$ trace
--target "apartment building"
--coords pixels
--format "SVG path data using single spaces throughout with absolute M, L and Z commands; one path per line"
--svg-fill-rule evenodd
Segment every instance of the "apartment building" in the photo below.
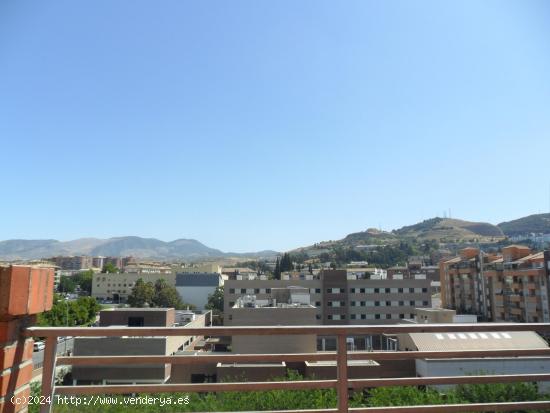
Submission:
M 172 273 L 172 267 L 168 266 L 161 263 L 153 262 L 133 262 L 128 264 L 124 266 L 124 273 L 151 274 L 168 274 Z
M 224 291 L 224 311 L 226 318 L 230 319 L 233 314 L 233 308 L 238 298 L 244 295 L 255 295 L 257 299 L 264 300 L 269 298 L 273 288 L 287 288 L 293 286 L 306 288 L 310 291 L 311 303 L 316 309 L 315 320 L 317 324 L 380 324 L 397 323 L 401 320 L 414 317 L 415 307 L 431 307 L 430 281 L 424 278 L 390 279 L 373 279 L 349 273 L 345 270 L 323 270 L 319 275 L 315 275 L 306 273 L 299 276 L 280 280 L 269 279 L 265 276 L 252 276 L 246 277 L 232 276 L 225 282 Z
M 92 297 L 104 300 L 111 300 L 115 302 L 125 302 L 139 278 L 146 282 L 152 282 L 153 284 L 160 279 L 166 280 L 168 285 L 175 286 L 175 274 L 171 273 L 97 273 L 93 275 L 92 284 Z
M 404 266 L 397 266 L 391 267 L 387 269 L 387 278 L 413 278 L 417 275 L 424 275 L 428 279 L 433 282 L 433 281 L 440 282 L 439 266 L 425 265 L 419 262 L 414 262 L 410 261 Z
M 88 256 L 58 256 L 47 259 L 53 263 L 62 270 L 78 270 L 89 269 L 93 267 L 93 262 L 92 257 Z
M 527 247 L 519 245 L 503 247 L 501 255 L 481 253 L 477 248 L 466 248 L 460 251 L 460 255 L 451 259 L 440 261 L 441 290 L 442 304 L 444 308 L 455 309 L 460 312 L 478 314 L 484 319 L 492 321 L 537 322 L 550 322 L 549 305 L 548 297 L 549 293 L 548 282 L 550 263 L 550 251 L 534 253 Z
M 177 271 L 179 273 L 215 273 L 222 274 L 222 268 L 219 264 L 213 263 L 204 263 L 204 264 L 189 266 L 191 267 L 186 267 L 178 268 Z

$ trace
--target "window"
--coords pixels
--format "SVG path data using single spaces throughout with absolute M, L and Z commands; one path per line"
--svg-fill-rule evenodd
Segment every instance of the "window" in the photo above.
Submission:
M 234 301 L 230 301 L 229 304 L 230 307 L 232 307 L 236 304 L 235 303 Z
M 366 319 L 366 314 L 361 314 L 361 319 L 364 319 L 362 320 Z
M 360 288 L 360 293 L 365 293 L 365 288 Z
M 316 288 L 315 291 L 315 293 L 320 294 L 321 293 L 321 289 L 320 288 Z
M 320 301 L 316 301 L 315 304 L 316 307 L 320 307 L 321 306 L 321 302 Z
M 356 302 L 355 301 L 351 301 L 350 304 L 350 306 L 354 307 L 355 305 L 356 307 Z
M 398 288 L 398 293 L 403 293 L 403 288 Z
M 350 317 L 350 319 L 355 320 L 356 318 L 356 314 L 351 314 Z
M 376 306 L 380 306 L 380 302 L 379 301 L 375 301 L 374 304 Z
M 380 289 L 378 288 L 374 288 L 374 293 L 379 293 L 380 291 Z
M 402 319 L 406 318 L 405 317 L 405 315 L 403 314 L 399 314 L 399 318 Z
M 391 314 L 386 314 L 386 319 L 391 319 L 391 317 L 392 319 Z
M 271 293 L 271 288 L 266 288 L 266 293 L 269 294 Z
M 399 305 L 398 303 L 399 306 L 404 306 L 404 301 L 399 301 Z
M 257 294 L 261 293 L 260 292 L 260 289 L 256 288 L 255 290 L 254 288 L 254 293 Z
M 230 288 L 229 291 L 230 294 L 235 294 L 235 289 L 234 288 Z
M 375 314 L 375 319 L 380 319 L 380 317 L 381 319 L 380 314 Z
M 411 306 L 414 306 L 415 305 L 415 301 L 413 300 L 411 300 L 410 303 Z
M 428 289 L 426 288 L 422 288 L 422 293 L 427 293 L 428 291 Z
M 428 306 L 428 301 L 423 301 L 423 306 Z
M 356 291 L 355 292 L 356 289 L 355 288 L 351 288 L 350 291 L 350 293 L 355 293 Z
M 321 315 L 320 314 L 316 314 L 316 319 L 319 320 L 321 319 Z
M 414 288 L 409 288 L 409 293 L 414 293 Z
M 391 302 L 390 301 L 386 301 L 386 306 L 391 306 Z
M 241 288 L 240 292 L 242 293 L 240 294 L 246 294 L 246 289 L 245 288 Z
M 385 293 L 390 293 L 391 291 L 391 289 L 389 288 L 385 288 Z
M 128 317 L 128 327 L 143 327 L 144 325 L 144 317 Z

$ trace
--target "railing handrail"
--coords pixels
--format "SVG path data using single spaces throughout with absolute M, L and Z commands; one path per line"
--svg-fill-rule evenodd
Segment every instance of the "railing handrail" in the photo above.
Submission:
M 336 388 L 338 397 L 338 409 L 323 409 L 318 411 L 359 412 L 380 412 L 384 411 L 420 413 L 428 412 L 443 413 L 473 411 L 507 411 L 514 410 L 515 403 L 497 403 L 427 406 L 348 409 L 348 393 L 350 388 L 377 387 L 395 385 L 409 386 L 532 381 L 550 381 L 550 374 L 488 375 L 480 376 L 419 377 L 372 379 L 348 379 L 348 360 L 381 360 L 513 357 L 550 357 L 550 348 L 499 350 L 408 351 L 372 351 L 348 352 L 346 338 L 351 335 L 368 334 L 381 334 L 474 332 L 502 332 L 527 331 L 550 332 L 550 323 L 478 323 L 462 324 L 431 324 L 306 326 L 163 327 L 29 327 L 23 334 L 28 337 L 46 337 L 42 390 L 42 396 L 60 395 L 181 391 L 221 391 L 293 389 L 321 389 Z M 157 364 L 199 364 L 213 361 L 220 362 L 272 361 L 336 361 L 337 380 L 305 380 L 285 382 L 245 382 L 221 383 L 87 386 L 54 386 L 55 364 L 82 366 L 90 365 Z M 312 335 L 337 337 L 337 352 L 278 354 L 231 354 L 124 356 L 92 356 L 56 357 L 57 336 L 103 337 L 230 336 L 235 335 Z M 534 406 L 550 410 L 550 401 L 540 402 L 524 402 L 523 406 Z M 51 412 L 51 404 L 41 405 L 41 413 Z
M 198 351 L 194 354 L 184 355 L 141 355 L 83 356 L 57 357 L 57 365 L 85 366 L 92 365 L 98 366 L 105 365 L 131 365 L 138 364 L 142 365 L 155 364 L 203 364 L 209 362 L 233 363 L 244 362 L 289 362 L 312 361 L 336 361 L 338 352 L 295 353 L 285 354 L 216 354 Z M 462 359 L 528 357 L 550 358 L 550 348 L 540 348 L 538 349 L 488 350 L 433 351 L 356 351 L 348 353 L 347 360 L 370 360 L 377 361 L 423 359 L 443 359 L 458 358 Z
M 246 326 L 204 327 L 103 327 L 28 327 L 23 334 L 28 337 L 46 337 L 75 336 L 90 337 L 113 336 L 196 336 L 204 335 L 217 336 L 252 335 L 304 335 L 313 334 L 325 336 L 336 336 L 348 334 L 395 334 L 433 332 L 500 332 L 527 331 L 550 332 L 550 323 L 455 323 L 451 324 L 403 324 L 381 325 L 366 325 L 356 326 L 352 325 L 332 326 Z

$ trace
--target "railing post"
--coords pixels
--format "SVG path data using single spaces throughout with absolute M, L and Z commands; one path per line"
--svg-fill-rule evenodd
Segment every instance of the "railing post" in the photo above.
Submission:
M 347 343 L 346 341 L 347 335 L 345 334 L 338 335 L 337 356 L 337 373 L 338 383 L 337 387 L 338 403 L 338 411 L 341 413 L 348 413 L 348 376 L 347 353 Z
M 44 403 L 40 405 L 40 413 L 49 413 L 53 410 L 54 396 L 55 369 L 57 350 L 57 337 L 47 337 L 45 345 L 44 354 L 42 378 L 41 396 Z

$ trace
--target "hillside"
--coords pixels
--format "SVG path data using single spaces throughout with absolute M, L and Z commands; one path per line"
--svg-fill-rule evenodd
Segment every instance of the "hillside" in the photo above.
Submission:
M 306 254 L 312 258 L 324 253 L 329 253 L 339 248 L 352 248 L 364 245 L 396 245 L 403 241 L 436 241 L 442 243 L 448 242 L 452 243 L 493 242 L 501 240 L 505 237 L 501 229 L 493 224 L 438 217 L 388 232 L 372 228 L 360 232 L 352 233 L 340 240 L 319 242 L 313 245 L 296 249 L 290 252 Z
M 507 236 L 518 236 L 533 233 L 542 233 L 546 234 L 550 233 L 550 212 L 545 214 L 534 214 L 529 216 L 506 222 L 499 223 L 498 226 Z
M 456 219 L 435 217 L 410 226 L 406 226 L 393 231 L 396 236 L 407 238 L 415 238 L 421 240 L 452 241 L 470 241 L 476 239 L 480 241 L 489 241 L 503 238 L 504 234 L 499 227 L 488 223 L 478 222 L 473 222 Z
M 138 258 L 145 258 L 162 260 L 185 259 L 195 259 L 219 257 L 270 257 L 276 255 L 275 251 L 266 251 L 240 254 L 236 253 L 225 253 L 217 249 L 211 248 L 194 239 L 180 239 L 168 242 L 152 238 L 143 238 L 134 236 L 103 239 L 85 238 L 64 242 L 53 240 L 9 240 L 0 242 L 0 259 L 12 260 L 23 259 L 35 259 L 60 255 L 123 256 L 132 256 Z

